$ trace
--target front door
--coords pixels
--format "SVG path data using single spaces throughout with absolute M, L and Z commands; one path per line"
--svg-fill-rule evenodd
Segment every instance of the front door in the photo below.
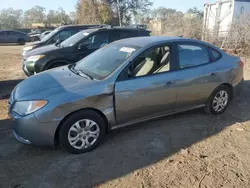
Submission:
M 173 60 L 171 50 L 171 46 L 165 45 L 151 48 L 147 50 L 136 58 L 132 62 L 121 74 L 116 83 L 115 88 L 115 100 L 116 116 L 118 125 L 121 126 L 128 123 L 133 123 L 139 121 L 148 119 L 170 113 L 174 111 L 175 102 L 176 102 L 177 89 L 175 85 L 176 76 L 172 69 Z
M 201 106 L 205 104 L 208 98 L 217 86 L 220 81 L 220 77 L 218 76 L 217 69 L 215 65 L 216 62 L 212 61 L 210 55 L 208 48 L 202 45 L 191 43 L 190 44 L 186 43 L 187 44 L 181 44 L 177 45 L 177 49 L 179 56 L 179 70 L 175 72 L 178 79 L 176 82 L 176 86 L 178 87 L 176 107 L 176 111 L 181 111 Z

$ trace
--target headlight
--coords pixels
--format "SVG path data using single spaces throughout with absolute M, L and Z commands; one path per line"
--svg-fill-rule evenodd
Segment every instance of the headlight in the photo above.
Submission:
M 46 55 L 35 55 L 37 56 L 33 56 L 27 57 L 29 58 L 25 61 L 30 61 L 35 62 L 44 57 Z
M 28 51 L 34 48 L 34 46 L 26 46 L 28 47 L 24 47 L 23 50 L 24 51 Z
M 49 101 L 43 100 L 37 100 L 35 101 L 20 101 L 15 103 L 13 109 L 13 111 L 22 116 L 28 115 L 44 107 L 48 102 Z

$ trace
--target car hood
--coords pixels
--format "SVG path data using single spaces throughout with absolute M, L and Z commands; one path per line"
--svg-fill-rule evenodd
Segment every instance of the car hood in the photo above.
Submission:
M 33 37 L 37 36 L 38 37 L 42 35 L 40 34 L 32 34 L 28 36 Z
M 25 45 L 25 47 L 32 46 L 37 46 L 43 43 L 41 41 L 37 41 L 35 42 L 30 42 L 29 44 Z
M 38 48 L 32 49 L 34 50 L 29 51 L 24 55 L 27 57 L 28 57 L 36 55 L 40 55 L 47 54 L 49 52 L 57 50 L 58 50 L 62 49 L 60 48 L 54 44 L 50 44 L 52 45 L 46 45 Z
M 59 68 L 50 70 L 36 75 L 28 78 L 23 81 L 17 85 L 12 94 L 14 96 L 12 96 L 15 101 L 26 100 L 30 100 L 45 99 L 45 98 L 59 93 L 68 92 L 72 92 L 80 89 L 83 90 L 92 87 L 94 83 L 98 82 L 98 81 L 85 78 L 77 75 L 69 70 L 68 66 L 64 66 Z

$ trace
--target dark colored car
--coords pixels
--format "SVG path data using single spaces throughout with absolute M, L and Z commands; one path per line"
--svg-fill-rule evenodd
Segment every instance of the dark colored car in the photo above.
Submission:
M 37 73 L 53 68 L 65 65 L 74 63 L 80 60 L 96 50 L 109 43 L 122 39 L 134 37 L 145 36 L 150 36 L 150 31 L 143 29 L 133 28 L 113 27 L 115 28 L 109 27 L 111 28 L 102 28 L 90 29 L 82 31 L 76 34 L 63 42 L 59 44 L 55 44 L 49 45 L 32 50 L 24 55 L 23 69 L 27 76 L 30 76 Z
M 34 42 L 29 44 L 23 48 L 23 52 L 22 55 L 24 55 L 29 51 L 35 48 L 37 48 L 45 45 L 52 44 L 56 43 L 56 41 L 63 41 L 75 34 L 82 30 L 89 29 L 87 28 L 93 27 L 97 27 L 101 25 L 68 25 L 66 26 L 62 26 L 54 30 L 40 41 Z
M 30 37 L 25 33 L 19 31 L 13 30 L 4 30 L 0 31 L 0 43 L 17 43 L 21 45 L 24 45 L 25 43 L 30 41 Z

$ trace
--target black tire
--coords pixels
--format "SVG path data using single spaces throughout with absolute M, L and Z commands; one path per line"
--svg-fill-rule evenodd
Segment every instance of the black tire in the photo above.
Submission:
M 222 85 L 218 87 L 217 87 L 211 95 L 208 100 L 204 109 L 205 112 L 212 115 L 218 115 L 224 113 L 228 107 L 229 104 L 231 99 L 232 99 L 232 94 L 230 90 L 227 86 L 223 85 Z M 220 111 L 216 110 L 215 110 L 214 103 L 213 103 L 216 96 L 218 96 L 218 95 L 221 91 L 225 91 L 227 93 L 228 97 L 228 99 L 226 105 L 225 104 L 224 108 L 219 108 Z
M 25 45 L 26 42 L 25 39 L 18 39 L 18 44 L 21 45 Z
M 83 110 L 85 111 L 80 111 L 75 113 L 71 115 L 63 122 L 59 132 L 59 140 L 62 147 L 67 151 L 74 154 L 80 154 L 91 151 L 92 150 L 98 146 L 98 145 L 104 137 L 106 133 L 106 125 L 104 120 L 99 114 L 94 111 L 90 110 Z M 84 120 L 82 119 L 88 119 L 94 121 L 99 127 L 99 135 L 95 142 L 90 146 L 86 148 L 81 149 L 77 149 L 72 146 L 69 141 L 68 136 L 70 129 L 74 124 L 80 120 Z

